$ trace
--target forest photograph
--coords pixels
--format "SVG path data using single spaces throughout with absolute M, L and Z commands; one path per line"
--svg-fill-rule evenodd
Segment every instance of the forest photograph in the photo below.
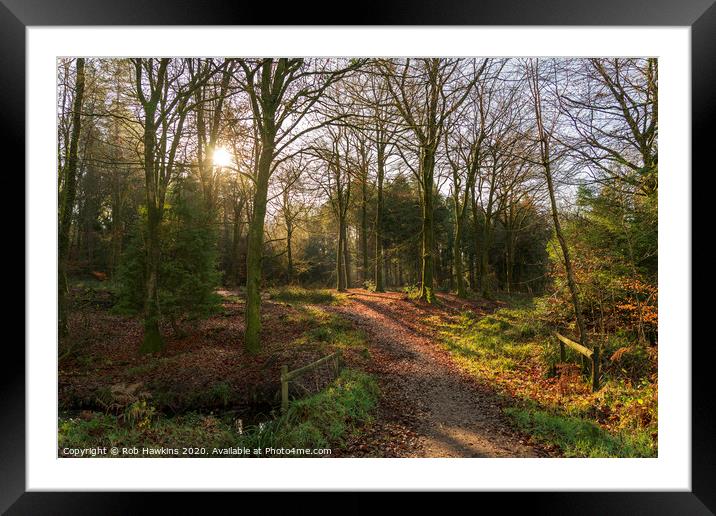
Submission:
M 56 60 L 57 260 L 57 456 L 61 458 L 201 457 L 208 458 L 611 458 L 658 457 L 658 58 L 649 57 L 538 58 L 372 57 L 157 57 L 132 58 L 63 57 Z

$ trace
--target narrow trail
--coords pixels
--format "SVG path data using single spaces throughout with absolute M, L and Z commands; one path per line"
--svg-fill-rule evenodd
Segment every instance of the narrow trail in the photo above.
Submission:
M 410 457 L 538 457 L 546 454 L 529 444 L 511 429 L 501 413 L 495 394 L 462 371 L 440 345 L 434 329 L 423 321 L 428 315 L 442 315 L 460 308 L 463 302 L 452 296 L 444 296 L 440 307 L 424 306 L 406 299 L 402 293 L 373 293 L 363 290 L 349 290 L 350 303 L 330 308 L 367 333 L 371 358 L 368 370 L 378 378 L 383 394 L 375 429 L 353 445 L 356 449 L 380 447 L 385 456 Z M 390 447 L 397 439 L 403 446 Z M 480 311 L 479 304 L 472 307 Z

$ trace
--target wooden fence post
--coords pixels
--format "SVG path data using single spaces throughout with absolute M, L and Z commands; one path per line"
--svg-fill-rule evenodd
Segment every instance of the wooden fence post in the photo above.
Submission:
M 287 412 L 289 403 L 289 382 L 313 370 L 320 365 L 328 364 L 329 367 L 333 365 L 342 368 L 345 364 L 341 350 L 326 356 L 312 363 L 289 372 L 287 364 L 281 367 L 281 411 L 283 415 Z
M 592 363 L 592 392 L 596 392 L 599 390 L 600 358 L 600 347 L 597 343 L 593 348 Z
M 286 413 L 288 409 L 288 404 L 289 400 L 288 397 L 289 393 L 288 388 L 288 377 L 287 379 L 288 371 L 288 366 L 284 364 L 281 368 L 281 410 L 282 414 Z
M 601 348 L 599 344 L 595 343 L 593 349 L 589 349 L 581 344 L 568 338 L 563 336 L 557 332 L 554 333 L 560 342 L 560 355 L 563 361 L 565 348 L 563 347 L 566 345 L 578 352 L 581 355 L 583 371 L 586 371 L 587 363 L 591 363 L 592 381 L 592 392 L 597 392 L 599 389 L 600 363 L 600 352 Z

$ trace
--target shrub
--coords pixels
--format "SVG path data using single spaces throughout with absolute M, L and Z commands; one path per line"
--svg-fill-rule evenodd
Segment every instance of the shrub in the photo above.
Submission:
M 366 280 L 364 283 L 364 288 L 369 291 L 371 292 L 375 292 L 376 290 L 376 285 L 374 281 L 372 280 Z
M 205 448 L 208 456 L 213 448 L 237 447 L 258 448 L 325 448 L 341 444 L 356 426 L 370 420 L 372 412 L 378 401 L 379 391 L 375 378 L 362 372 L 345 369 L 329 387 L 315 395 L 292 402 L 287 413 L 277 419 L 244 428 L 236 425 L 234 421 L 225 421 L 214 416 L 190 413 L 169 418 L 161 416 L 144 400 L 130 404 L 120 416 L 94 412 L 79 418 L 60 418 L 58 427 L 58 447 L 87 448 L 101 446 L 194 447 L 198 445 Z
M 146 400 L 141 400 L 133 403 L 126 408 L 120 418 L 130 426 L 140 429 L 148 428 L 156 414 L 155 408 L 150 405 L 148 405 Z
M 637 384 L 643 380 L 648 378 L 656 372 L 657 365 L 656 348 L 652 348 L 638 344 L 632 339 L 627 338 L 624 333 L 618 333 L 607 338 L 602 347 L 602 353 L 605 364 L 604 373 L 611 378 L 626 380 L 633 384 Z
M 416 285 L 408 285 L 404 287 L 403 288 L 403 292 L 405 292 L 410 299 L 417 299 L 420 295 L 420 287 Z

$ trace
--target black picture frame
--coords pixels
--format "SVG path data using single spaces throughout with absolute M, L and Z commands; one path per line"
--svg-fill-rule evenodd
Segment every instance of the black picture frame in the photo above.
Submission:
M 523 3 L 518 0 L 414 0 L 369 0 L 354 6 L 354 10 L 337 17 L 336 5 L 320 0 L 311 4 L 277 8 L 278 3 L 239 3 L 187 0 L 164 0 L 111 2 L 106 0 L 0 0 L 0 127 L 3 156 L 22 156 L 25 140 L 25 105 L 32 100 L 25 97 L 25 28 L 33 25 L 295 25 L 344 25 L 348 19 L 352 25 L 456 25 L 691 26 L 692 36 L 691 57 L 692 91 L 692 169 L 703 173 L 714 170 L 711 154 L 716 116 L 713 98 L 716 91 L 716 7 L 713 0 L 538 0 Z M 481 503 L 497 502 L 529 506 L 530 513 L 631 514 L 714 514 L 716 510 L 716 420 L 709 378 L 713 374 L 711 340 L 692 341 L 692 488 L 691 492 L 483 493 Z M 0 362 L 5 365 L 0 380 L 2 387 L 0 402 L 0 509 L 8 514 L 130 514 L 156 511 L 149 502 L 160 501 L 165 512 L 190 513 L 206 502 L 190 500 L 188 494 L 86 493 L 25 492 L 25 352 L 20 346 L 6 338 Z M 360 509 L 374 504 L 362 498 L 345 508 Z M 230 494 L 213 493 L 213 501 L 225 501 Z M 241 507 L 248 507 L 250 496 L 243 492 Z M 24 171 L 24 157 L 11 169 Z M 422 496 L 412 496 L 413 502 L 421 503 Z M 321 20 L 316 13 L 328 15 Z M 32 272 L 23 265 L 26 275 Z M 25 190 L 23 180 L 18 188 Z

